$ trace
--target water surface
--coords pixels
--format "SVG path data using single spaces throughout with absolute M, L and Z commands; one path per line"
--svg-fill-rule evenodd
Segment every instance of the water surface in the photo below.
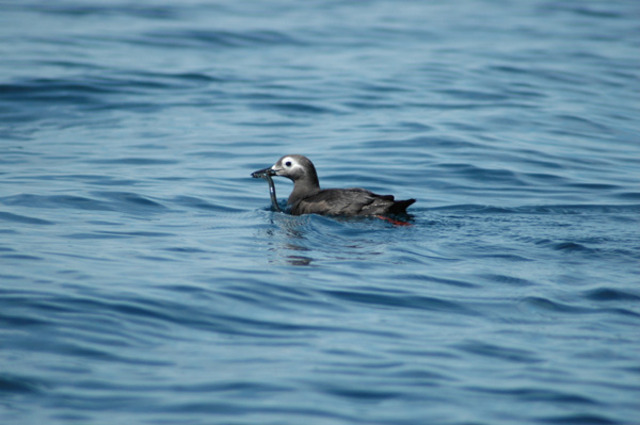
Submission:
M 240 2 L 71 1 L 0 1 L 0 280 L 0 422 L 10 424 L 582 424 L 637 424 L 640 416 L 640 124 L 639 76 L 640 8 L 628 1 L 441 1 L 299 2 L 280 0 Z M 323 187 L 358 187 L 415 199 L 410 226 L 396 226 L 383 220 L 293 216 L 271 211 L 267 184 L 249 176 L 287 153 L 303 153 L 315 162 Z M 289 195 L 291 183 L 275 179 L 281 201 Z

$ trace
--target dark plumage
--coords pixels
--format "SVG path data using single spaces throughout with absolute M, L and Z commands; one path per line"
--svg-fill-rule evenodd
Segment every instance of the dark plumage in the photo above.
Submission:
M 364 216 L 398 214 L 406 213 L 407 207 L 414 203 L 415 199 L 402 200 L 396 201 L 393 195 L 379 195 L 365 189 L 358 188 L 340 189 L 320 189 L 317 173 L 313 164 L 309 159 L 301 155 L 286 155 L 279 159 L 272 167 L 257 171 L 251 174 L 255 177 L 262 177 L 266 175 L 272 175 L 286 177 L 294 181 L 294 188 L 287 202 L 293 215 L 310 214 L 358 216 Z

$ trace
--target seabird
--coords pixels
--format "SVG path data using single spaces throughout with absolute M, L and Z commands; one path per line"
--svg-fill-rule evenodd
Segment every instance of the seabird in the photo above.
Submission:
M 270 183 L 270 188 L 272 192 L 272 202 L 275 197 L 275 191 L 269 176 L 280 176 L 289 178 L 293 181 L 294 187 L 287 201 L 291 214 L 295 215 L 310 214 L 354 216 L 368 216 L 405 214 L 407 208 L 416 201 L 415 199 L 401 200 L 396 201 L 393 195 L 379 195 L 363 188 L 333 189 L 321 189 L 316 170 L 313 164 L 307 157 L 300 155 L 285 155 L 277 161 L 275 165 L 252 173 L 253 178 L 266 178 Z

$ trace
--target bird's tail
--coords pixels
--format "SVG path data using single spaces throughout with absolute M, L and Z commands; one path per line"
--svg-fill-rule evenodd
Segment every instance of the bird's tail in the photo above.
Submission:
M 394 204 L 388 209 L 389 213 L 394 214 L 401 214 L 406 213 L 406 209 L 415 202 L 416 202 L 416 199 L 407 199 L 409 200 L 404 200 L 394 201 Z

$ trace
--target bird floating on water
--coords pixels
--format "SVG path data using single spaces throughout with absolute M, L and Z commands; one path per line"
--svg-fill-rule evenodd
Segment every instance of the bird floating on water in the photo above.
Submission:
M 253 172 L 251 177 L 268 179 L 272 202 L 276 210 L 280 210 L 275 195 L 275 188 L 270 176 L 280 176 L 289 178 L 293 181 L 294 187 L 287 201 L 291 214 L 295 215 L 310 214 L 356 216 L 380 216 L 406 214 L 406 209 L 417 200 L 413 199 L 395 200 L 393 195 L 379 195 L 363 188 L 333 189 L 321 189 L 316 170 L 313 164 L 307 157 L 300 155 L 284 155 L 273 166 Z

